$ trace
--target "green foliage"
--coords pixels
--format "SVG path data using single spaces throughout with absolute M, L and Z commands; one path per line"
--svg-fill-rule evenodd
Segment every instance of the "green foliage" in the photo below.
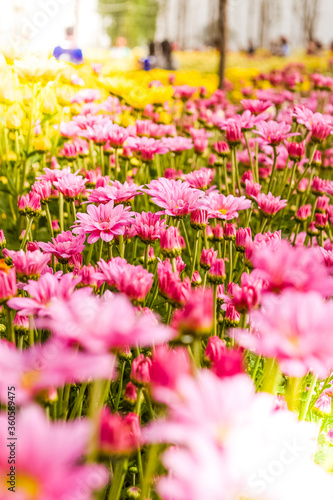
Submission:
M 117 37 L 125 37 L 129 46 L 133 47 L 139 44 L 145 44 L 154 38 L 156 26 L 156 22 L 159 6 L 161 2 L 157 0 L 99 0 L 99 9 L 102 16 L 110 21 L 107 31 L 113 45 L 115 44 Z

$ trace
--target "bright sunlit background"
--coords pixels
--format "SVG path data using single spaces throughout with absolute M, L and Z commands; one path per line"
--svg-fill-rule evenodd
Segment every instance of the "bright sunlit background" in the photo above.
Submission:
M 147 46 L 152 28 L 157 40 L 170 39 L 184 49 L 200 49 L 212 42 L 210 35 L 212 26 L 217 17 L 218 1 L 212 0 L 114 0 L 0 0 L 0 43 L 3 48 L 19 44 L 28 50 L 41 51 L 50 51 L 63 41 L 65 28 L 71 26 L 77 27 L 77 43 L 82 48 L 107 48 L 116 43 L 116 34 L 125 37 L 130 45 Z M 309 9 L 309 19 L 302 19 L 305 0 L 277 0 L 265 2 L 261 0 L 228 0 L 228 45 L 230 50 L 239 50 L 247 47 L 250 39 L 257 45 L 268 46 L 271 40 L 282 35 L 287 37 L 291 47 L 304 47 L 305 31 L 311 32 L 326 46 L 330 44 L 333 38 L 331 23 L 333 16 L 333 0 L 318 0 L 311 3 L 317 7 L 314 15 Z M 262 7 L 264 3 L 268 5 L 267 12 L 262 15 Z M 131 12 L 133 19 L 129 20 Z

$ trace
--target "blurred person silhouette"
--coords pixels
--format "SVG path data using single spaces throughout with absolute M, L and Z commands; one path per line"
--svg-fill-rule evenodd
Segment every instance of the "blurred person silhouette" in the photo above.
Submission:
M 65 31 L 65 38 L 60 46 L 55 47 L 53 52 L 53 56 L 58 60 L 63 60 L 67 62 L 71 62 L 75 64 L 81 64 L 83 61 L 83 57 L 82 50 L 78 48 L 76 43 L 75 36 L 75 32 L 73 27 L 68 27 Z
M 126 58 L 131 56 L 131 50 L 127 45 L 127 41 L 125 37 L 124 37 L 119 36 L 116 40 L 116 46 L 111 48 L 111 56 L 117 59 L 119 59 Z
M 148 45 L 148 55 L 145 59 L 141 59 L 141 61 L 143 65 L 143 69 L 146 71 L 153 69 L 157 66 L 156 49 L 156 45 L 154 41 L 150 41 Z
M 172 44 L 166 39 L 161 43 L 162 55 L 162 68 L 168 70 L 173 70 L 175 69 L 175 65 L 174 65 L 172 52 L 173 52 Z
M 251 39 L 250 38 L 248 44 L 247 53 L 250 57 L 251 56 L 255 54 L 255 48 Z
M 288 39 L 284 36 L 281 36 L 280 39 L 280 55 L 283 57 L 288 57 L 290 54 L 290 48 L 288 43 Z

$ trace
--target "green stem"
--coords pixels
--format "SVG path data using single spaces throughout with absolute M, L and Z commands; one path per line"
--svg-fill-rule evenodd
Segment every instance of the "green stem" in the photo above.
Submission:
M 118 459 L 116 463 L 109 493 L 108 500 L 119 500 L 121 493 L 124 481 L 128 467 L 128 457 L 123 459 Z
M 292 169 L 292 171 L 290 180 L 289 185 L 287 196 L 287 202 L 289 201 L 293 186 L 296 170 L 297 166 L 297 162 L 295 160 Z
M 265 363 L 263 375 L 263 382 L 262 386 L 261 391 L 270 393 L 275 395 L 279 374 L 279 369 L 275 359 L 273 358 L 268 358 Z
M 187 250 L 189 254 L 190 260 L 192 256 L 191 248 L 189 243 L 189 239 L 185 223 L 183 219 L 182 218 L 181 222 L 184 233 L 184 237 Z
M 54 236 L 54 234 L 52 226 L 52 221 L 50 212 L 48 203 L 47 202 L 45 207 L 46 213 L 46 215 L 48 227 L 51 238 L 55 237 Z
M 30 231 L 31 231 L 31 227 L 33 222 L 33 218 L 27 218 L 27 224 L 23 240 L 21 244 L 20 249 L 26 250 L 25 249 L 26 244 Z
M 7 316 L 8 322 L 8 341 L 14 344 L 15 346 L 15 334 L 13 324 L 12 310 L 7 306 L 6 307 Z
M 59 193 L 59 220 L 60 232 L 63 232 L 64 230 L 64 198 L 62 193 Z
M 306 398 L 303 406 L 299 416 L 299 420 L 305 420 L 307 415 L 310 403 L 317 380 L 318 377 L 312 375 L 312 378 L 309 389 L 308 389 Z
M 105 174 L 105 166 L 104 149 L 104 145 L 100 145 L 100 154 L 101 168 L 102 176 L 106 175 Z
M 229 242 L 229 283 L 233 282 L 232 281 L 233 273 L 233 242 L 231 239 Z
M 199 242 L 200 232 L 200 230 L 197 230 L 195 235 L 194 252 L 192 256 L 191 266 L 190 275 L 190 280 L 192 280 L 193 274 L 194 272 L 197 255 Z
M 124 258 L 124 239 L 123 235 L 120 235 L 119 238 L 118 242 L 119 252 L 121 258 Z
M 101 260 L 103 251 L 103 246 L 104 242 L 101 238 L 100 243 L 98 257 L 97 262 Z
M 86 389 L 88 384 L 87 383 L 83 383 L 80 388 L 79 394 L 78 395 L 75 400 L 75 403 L 70 414 L 70 419 L 74 419 L 77 415 L 77 413 L 80 407 L 83 400 Z
M 126 360 L 122 360 L 122 362 L 120 372 L 120 377 L 118 390 L 117 397 L 115 404 L 115 412 L 117 412 L 119 407 L 120 400 L 123 386 L 123 380 L 126 362 Z
M 218 286 L 219 285 L 215 284 L 213 286 L 213 335 L 217 335 L 217 292 Z
M 225 156 L 223 159 L 223 169 L 225 181 L 225 190 L 227 195 L 229 195 L 229 186 L 228 181 L 227 164 L 227 159 Z
M 148 244 L 145 245 L 144 260 L 144 265 L 145 269 L 149 270 L 148 269 L 148 265 L 149 253 L 150 245 Z
M 274 151 L 274 157 L 272 170 L 268 186 L 267 194 L 268 193 L 271 191 L 274 177 L 276 167 L 277 157 L 277 151 L 276 146 L 272 146 Z

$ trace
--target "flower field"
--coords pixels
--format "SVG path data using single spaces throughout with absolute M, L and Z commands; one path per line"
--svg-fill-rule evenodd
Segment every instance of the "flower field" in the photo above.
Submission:
M 333 499 L 333 201 L 333 81 L 327 65 L 318 72 L 311 65 L 293 61 L 277 68 L 228 68 L 225 90 L 218 90 L 216 76 L 199 70 L 115 72 L 111 64 L 87 64 L 77 67 L 50 59 L 45 62 L 32 58 L 6 61 L 0 67 L 0 405 L 0 499 L 39 500 L 294 500 Z

